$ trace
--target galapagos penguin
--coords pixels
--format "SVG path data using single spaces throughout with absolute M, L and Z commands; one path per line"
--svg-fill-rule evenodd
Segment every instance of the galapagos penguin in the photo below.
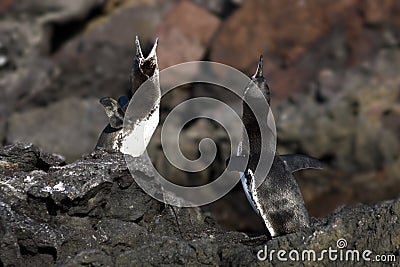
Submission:
M 97 142 L 96 149 L 102 148 L 111 152 L 119 151 L 125 154 L 128 154 L 134 157 L 140 156 L 145 150 L 159 122 L 159 114 L 161 94 L 159 82 L 159 72 L 156 53 L 158 41 L 157 38 L 149 54 L 146 58 L 143 55 L 138 37 L 136 36 L 135 42 L 136 48 L 136 53 L 133 63 L 131 77 L 131 89 L 133 96 L 136 100 L 137 107 L 131 119 L 124 121 L 129 103 L 127 97 L 123 96 L 116 100 L 106 96 L 99 101 L 103 106 L 109 119 L 109 123 L 102 132 Z M 146 82 L 146 90 L 141 90 L 136 97 L 135 94 L 140 86 Z
M 244 172 L 240 172 L 240 177 L 243 188 L 247 198 L 253 208 L 262 218 L 271 236 L 274 237 L 292 233 L 309 226 L 309 216 L 304 204 L 304 201 L 297 183 L 292 173 L 302 169 L 314 168 L 319 169 L 323 168 L 323 163 L 314 158 L 303 155 L 279 155 L 275 150 L 275 155 L 270 170 L 262 184 L 257 189 L 255 182 L 255 170 L 259 162 L 261 151 L 261 135 L 258 123 L 255 117 L 246 103 L 250 98 L 259 97 L 253 90 L 261 90 L 262 95 L 267 99 L 268 105 L 270 102 L 270 91 L 262 70 L 263 66 L 263 58 L 260 56 L 256 73 L 252 78 L 252 82 L 246 88 L 244 93 L 243 110 L 243 118 L 244 129 L 247 133 L 249 142 L 246 144 L 242 139 L 239 145 L 236 158 L 231 160 L 236 160 L 236 166 L 247 166 L 244 168 L 239 168 L 235 170 L 244 170 Z M 268 117 L 269 108 L 267 108 L 264 113 L 263 121 Z M 247 161 L 247 165 L 242 164 Z

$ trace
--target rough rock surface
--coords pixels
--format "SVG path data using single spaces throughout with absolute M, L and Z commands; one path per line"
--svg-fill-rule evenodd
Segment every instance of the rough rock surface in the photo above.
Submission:
M 320 200 L 325 198 L 326 202 L 325 210 L 331 210 L 344 203 L 372 203 L 377 199 L 388 199 L 398 196 L 398 189 L 400 185 L 400 159 L 399 154 L 400 146 L 399 135 L 400 104 L 398 98 L 400 94 L 400 80 L 396 71 L 400 66 L 400 53 L 397 49 L 391 48 L 381 51 L 375 59 L 367 62 L 362 67 L 356 67 L 341 73 L 326 69 L 321 70 L 319 82 L 313 85 L 307 94 L 294 97 L 278 106 L 274 114 L 276 119 L 280 149 L 282 153 L 286 152 L 297 151 L 323 159 L 331 167 L 325 172 L 312 174 L 308 178 L 300 179 L 303 185 L 305 198 L 317 215 L 322 215 L 325 211 L 316 209 Z
M 233 65 L 251 76 L 254 72 L 259 53 L 264 52 L 267 77 L 272 91 L 273 106 L 283 99 L 283 104 L 274 111 L 279 128 L 279 147 L 282 152 L 321 155 L 330 168 L 326 173 L 307 171 L 298 176 L 310 212 L 317 216 L 326 215 L 342 203 L 371 203 L 399 196 L 399 127 L 397 92 L 399 63 L 397 57 L 400 41 L 400 1 L 396 0 L 284 1 L 237 0 L 190 1 L 166 0 L 0 0 L 0 143 L 4 145 L 19 140 L 39 144 L 43 149 L 63 154 L 68 163 L 91 151 L 102 128 L 100 120 L 107 119 L 101 106 L 93 100 L 105 96 L 117 97 L 129 92 L 129 76 L 133 50 L 134 35 L 139 34 L 145 51 L 149 48 L 158 30 L 168 22 L 188 37 L 184 46 L 178 38 L 168 40 L 169 47 L 180 47 L 179 56 L 191 54 L 189 48 L 201 47 L 200 60 L 212 60 Z M 206 137 L 214 139 L 221 151 L 211 167 L 194 177 L 166 165 L 158 142 L 151 143 L 149 148 L 157 157 L 157 165 L 171 180 L 181 184 L 208 182 L 217 176 L 225 166 L 225 158 L 229 151 L 228 141 L 222 130 L 209 123 L 194 123 L 182 130 L 182 146 L 189 156 L 197 157 L 199 139 Z M 245 200 L 242 190 L 239 186 L 221 202 L 203 208 L 213 213 L 219 222 L 230 229 L 261 230 L 262 224 Z M 213 88 L 205 90 L 197 85 L 184 91 L 175 90 L 163 99 L 163 118 L 173 107 L 186 99 L 196 96 L 209 96 L 223 100 Z M 200 22 L 195 14 L 218 21 L 207 31 L 201 30 L 201 45 L 196 45 L 197 34 L 192 32 Z M 88 113 L 88 118 L 81 121 L 74 111 L 69 118 L 63 115 L 69 104 Z M 25 122 L 34 119 L 33 127 L 23 127 Z M 63 107 L 63 112 L 54 115 L 55 108 Z M 79 138 L 72 138 L 71 127 Z M 185 15 L 182 6 L 190 6 Z M 316 121 L 307 124 L 305 118 Z M 41 129 L 40 124 L 46 125 L 47 129 Z M 185 19 L 178 19 L 184 13 Z M 164 44 L 162 36 L 160 47 Z M 363 94 L 364 90 L 372 95 Z
M 336 249 L 336 241 L 340 238 L 347 239 L 347 249 L 369 250 L 374 251 L 372 255 L 383 254 L 397 255 L 400 248 L 400 200 L 389 201 L 373 206 L 359 206 L 352 208 L 344 208 L 325 218 L 314 222 L 312 227 L 304 231 L 270 240 L 264 235 L 250 237 L 244 233 L 223 231 L 210 216 L 202 214 L 198 208 L 178 208 L 165 205 L 155 200 L 142 191 L 134 181 L 128 170 L 123 156 L 119 154 L 110 154 L 100 151 L 93 153 L 69 165 L 64 165 L 59 156 L 42 153 L 36 146 L 19 144 L 0 148 L 0 192 L 0 260 L 1 266 L 103 266 L 172 265 L 216 265 L 245 266 L 261 264 L 265 266 L 286 266 L 287 262 L 271 261 L 259 262 L 257 258 L 257 252 L 267 246 L 269 251 L 273 249 L 299 250 L 312 249 L 319 251 L 331 247 Z M 133 175 L 143 175 L 152 180 L 152 166 L 138 158 L 134 164 L 137 168 Z M 327 258 L 320 262 L 332 266 L 341 266 L 343 262 L 329 262 Z M 355 262 L 356 266 L 365 266 L 365 262 Z M 303 266 L 302 262 L 294 262 L 293 266 Z
M 51 112 L 54 104 L 62 105 L 66 98 L 74 97 L 81 103 L 75 103 L 82 109 L 87 104 L 85 98 L 92 97 L 96 99 L 106 96 L 117 97 L 129 93 L 130 88 L 129 81 L 131 62 L 134 51 L 133 47 L 134 35 L 140 35 L 144 48 L 147 49 L 154 36 L 155 29 L 162 17 L 173 1 L 160 1 L 147 4 L 143 1 L 129 1 L 119 8 L 108 8 L 110 1 L 95 0 L 83 1 L 12 1 L 3 7 L 5 15 L 0 17 L 0 139 L 2 144 L 11 143 L 17 140 L 28 142 L 47 143 L 51 151 L 59 151 L 60 149 L 54 139 L 43 138 L 38 142 L 33 131 L 27 128 L 15 128 L 12 133 L 8 133 L 8 125 L 13 113 L 30 112 L 39 108 L 48 110 L 42 112 Z M 82 124 L 77 131 L 81 138 L 75 139 L 76 145 L 82 148 L 71 154 L 63 147 L 62 151 L 69 161 L 81 157 L 81 151 L 88 153 L 96 143 L 97 135 L 93 136 L 90 132 L 97 127 L 98 120 L 94 119 L 94 126 L 90 123 Z M 74 120 L 68 121 L 63 120 L 64 124 L 57 125 L 59 137 L 68 139 L 69 130 L 74 124 Z M 104 116 L 104 111 L 99 108 L 96 116 Z M 30 133 L 34 138 L 28 138 Z M 88 143 L 92 144 L 89 148 Z
M 339 69 L 362 63 L 366 59 L 374 55 L 377 50 L 383 47 L 399 43 L 400 25 L 397 14 L 400 7 L 399 2 L 395 0 L 384 1 L 384 4 L 378 6 L 371 1 L 344 0 L 334 1 L 277 1 L 247 0 L 230 16 L 223 22 L 221 28 L 210 49 L 210 59 L 233 66 L 250 74 L 260 53 L 267 55 L 266 68 L 279 97 L 286 97 L 295 92 L 301 92 L 307 87 L 309 80 L 314 78 L 321 68 L 328 66 Z

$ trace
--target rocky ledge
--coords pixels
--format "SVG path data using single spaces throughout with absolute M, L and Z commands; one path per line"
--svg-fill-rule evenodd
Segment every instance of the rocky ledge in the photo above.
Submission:
M 275 257 L 273 261 L 259 261 L 257 255 L 260 250 L 296 250 L 300 252 L 310 250 L 338 249 L 337 244 L 338 239 L 345 239 L 349 250 L 372 251 L 371 257 L 380 254 L 393 254 L 399 261 L 400 241 L 400 199 L 385 202 L 370 206 L 361 205 L 350 208 L 342 208 L 326 218 L 313 220 L 313 226 L 304 231 L 270 240 L 265 236 L 224 230 L 219 227 L 215 220 L 197 208 L 177 208 L 163 204 L 147 195 L 134 181 L 122 155 L 97 151 L 67 166 L 60 156 L 43 153 L 36 146 L 19 144 L 0 148 L 0 266 L 89 266 L 188 265 L 211 265 L 248 266 L 252 265 L 287 266 L 288 262 L 281 262 Z M 144 160 L 138 159 L 136 163 L 137 171 L 133 175 L 143 175 L 153 180 L 151 168 Z M 334 266 L 344 265 L 342 260 L 332 261 L 326 256 L 319 264 Z M 312 261 L 306 262 L 298 261 L 290 265 L 314 265 Z M 352 263 L 362 266 L 375 263 L 362 261 Z M 395 265 L 399 263 L 392 262 L 388 265 Z

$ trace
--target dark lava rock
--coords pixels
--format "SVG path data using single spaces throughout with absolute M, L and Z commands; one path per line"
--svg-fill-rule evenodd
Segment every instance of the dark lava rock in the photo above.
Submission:
M 55 154 L 50 154 L 45 152 L 41 152 L 38 147 L 31 144 L 18 144 L 14 145 L 5 146 L 0 148 L 0 174 L 7 175 L 17 171 L 21 171 L 28 172 L 36 170 L 40 170 L 47 171 L 52 166 L 61 166 L 65 165 L 65 160 L 62 156 Z
M 269 250 L 314 249 L 318 251 L 331 247 L 336 248 L 336 241 L 340 238 L 347 239 L 347 249 L 371 250 L 374 254 L 390 254 L 397 255 L 400 248 L 400 200 L 394 200 L 371 206 L 360 206 L 342 209 L 328 217 L 314 222 L 312 227 L 304 231 L 270 240 L 264 235 L 250 237 L 243 233 L 225 231 L 219 228 L 213 219 L 201 213 L 198 208 L 178 208 L 163 204 L 147 195 L 130 177 L 123 155 L 97 151 L 69 165 L 61 166 L 58 156 L 42 154 L 38 148 L 31 145 L 12 145 L 0 149 L 1 162 L 15 167 L 11 172 L 9 168 L 0 174 L 0 266 L 127 266 L 150 265 L 154 266 L 167 265 L 213 265 L 245 266 L 261 264 L 267 266 L 286 266 L 287 262 L 271 261 L 259 262 L 257 258 L 257 252 L 267 246 Z M 154 179 L 152 165 L 141 158 L 136 158 L 133 163 L 136 168 L 135 175 L 143 175 L 150 179 Z M 329 262 L 326 257 L 320 264 L 335 266 L 341 266 L 343 262 Z M 41 168 L 40 161 L 48 162 L 48 168 Z M 351 262 L 364 267 L 366 262 Z M 303 266 L 303 262 L 291 262 L 297 266 Z

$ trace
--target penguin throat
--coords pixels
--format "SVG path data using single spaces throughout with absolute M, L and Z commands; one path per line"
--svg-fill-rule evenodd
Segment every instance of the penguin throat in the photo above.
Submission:
M 123 128 L 118 135 L 114 143 L 114 149 L 118 150 L 124 154 L 132 155 L 130 156 L 134 157 L 138 157 L 144 153 L 151 138 L 159 122 L 159 101 L 150 111 L 146 117 L 139 120 L 134 123 L 133 127 Z

